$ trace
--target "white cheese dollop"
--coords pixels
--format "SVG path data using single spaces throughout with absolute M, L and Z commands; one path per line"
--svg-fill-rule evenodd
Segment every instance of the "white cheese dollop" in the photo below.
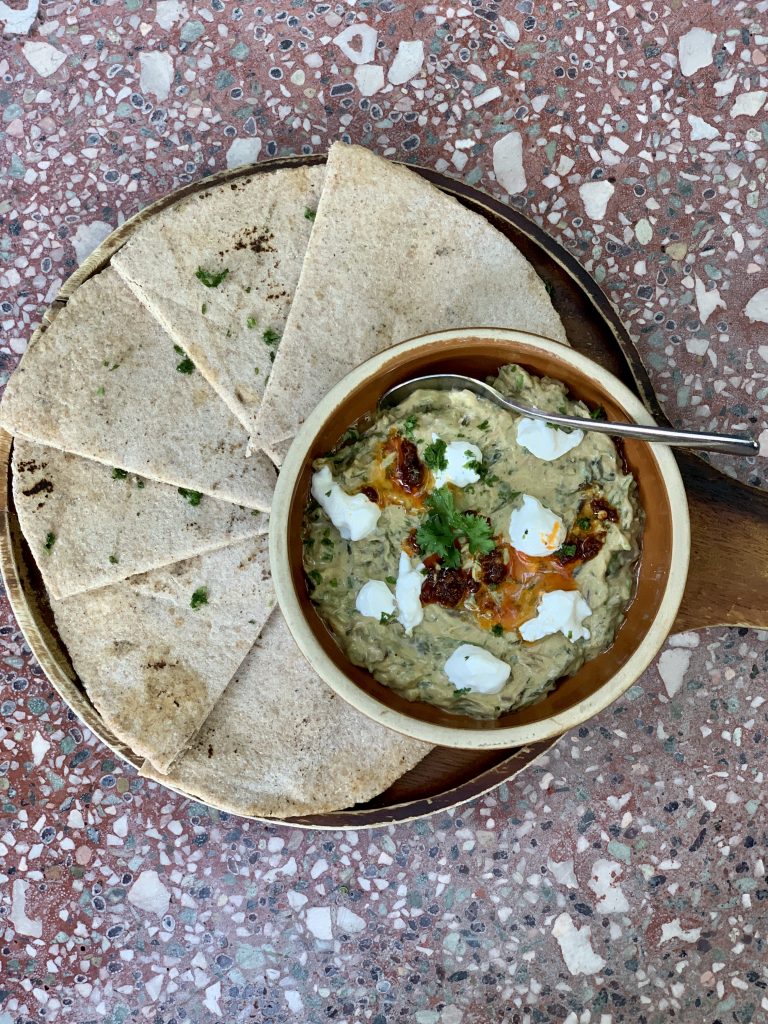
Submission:
M 377 504 L 371 501 L 365 494 L 359 493 L 352 495 L 347 494 L 333 479 L 330 469 L 326 465 L 313 474 L 311 489 L 312 495 L 329 517 L 343 539 L 354 541 L 362 539 L 373 533 L 376 528 L 381 511 Z
M 516 549 L 527 555 L 539 557 L 548 555 L 559 549 L 566 537 L 566 531 L 562 518 L 544 506 L 534 497 L 527 494 L 522 494 L 522 505 L 511 513 L 509 527 L 509 535 L 511 543 Z
M 568 432 L 553 427 L 544 421 L 525 417 L 518 420 L 516 436 L 518 445 L 524 448 L 540 460 L 549 462 L 557 459 L 580 444 L 584 437 L 584 432 L 578 428 Z
M 411 635 L 412 630 L 422 622 L 424 614 L 420 599 L 420 593 L 424 578 L 421 571 L 424 567 L 424 563 L 420 561 L 414 569 L 406 552 L 401 552 L 395 591 L 398 613 L 398 620 L 403 626 L 407 635 Z
M 446 468 L 434 471 L 435 481 L 435 487 L 440 488 L 449 482 L 460 489 L 477 482 L 480 478 L 476 470 L 466 465 L 470 462 L 482 463 L 483 457 L 482 451 L 478 446 L 462 440 L 447 442 L 445 454 L 447 464 Z M 433 442 L 439 440 L 438 434 L 432 433 Z
M 523 639 L 530 642 L 561 631 L 571 641 L 590 638 L 590 631 L 582 623 L 593 611 L 578 591 L 552 591 L 542 595 L 537 607 L 536 617 L 522 624 L 518 629 Z
M 370 580 L 361 587 L 356 597 L 355 606 L 358 612 L 364 616 L 373 618 L 380 621 L 383 614 L 392 615 L 395 610 L 395 599 L 386 582 L 379 580 Z
M 486 694 L 497 694 L 504 686 L 511 672 L 511 667 L 482 648 L 471 644 L 461 644 L 445 662 L 444 672 L 456 689 L 468 688 L 475 692 Z

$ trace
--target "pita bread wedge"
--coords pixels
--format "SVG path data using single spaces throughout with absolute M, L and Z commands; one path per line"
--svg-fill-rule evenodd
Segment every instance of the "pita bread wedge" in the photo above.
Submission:
M 237 418 L 251 431 L 271 367 L 276 344 L 282 335 L 309 238 L 325 171 L 324 165 L 263 172 L 185 198 L 145 222 L 111 261 L 114 268 L 184 350 Z
M 258 635 L 275 604 L 269 569 L 266 537 L 241 542 L 107 587 L 51 602 L 58 629 L 92 702 L 117 737 L 164 772 L 199 729 Z
M 49 591 L 56 599 L 103 586 L 267 532 L 267 515 L 192 491 L 159 483 L 17 437 L 13 451 L 13 497 L 21 528 Z
M 565 332 L 540 279 L 513 244 L 486 221 L 406 168 L 379 158 L 362 148 L 336 144 L 330 148 L 324 186 L 294 301 L 256 421 L 253 444 L 279 454 L 279 443 L 294 435 L 305 416 L 342 376 L 362 361 L 404 339 L 437 330 L 473 326 L 515 327 L 565 341 Z
M 259 639 L 235 675 L 190 746 L 165 776 L 146 763 L 140 774 L 180 787 L 202 800 L 237 814 L 273 817 L 328 812 L 368 800 L 385 789 L 416 764 L 432 749 L 429 745 L 401 736 L 372 722 L 344 702 L 317 677 L 295 645 L 281 612 L 276 608 Z
M 8 384 L 0 408 L 0 424 L 11 433 L 165 483 L 194 490 L 262 510 L 269 510 L 276 475 L 266 456 L 246 458 L 247 434 L 183 352 L 175 350 L 173 341 L 110 267 L 81 285 L 53 322 L 30 346 Z

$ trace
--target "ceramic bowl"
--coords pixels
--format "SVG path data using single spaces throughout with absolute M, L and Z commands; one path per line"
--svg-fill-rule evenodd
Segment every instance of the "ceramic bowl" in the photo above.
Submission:
M 274 497 L 270 529 L 270 557 L 278 601 L 299 648 L 323 680 L 343 699 L 382 725 L 433 744 L 463 748 L 509 748 L 540 741 L 585 722 L 615 700 L 635 682 L 661 648 L 673 624 L 685 588 L 690 546 L 688 509 L 682 480 L 672 453 L 666 446 L 626 441 L 626 459 L 638 483 L 639 499 L 646 513 L 636 593 L 611 648 L 559 683 L 549 695 L 535 704 L 490 721 L 454 714 L 423 702 L 408 701 L 348 660 L 312 605 L 302 567 L 301 523 L 309 495 L 312 460 L 334 448 L 348 427 L 375 409 L 380 396 L 394 384 L 425 374 L 441 372 L 461 373 L 483 379 L 508 362 L 519 363 L 532 372 L 564 381 L 572 395 L 592 406 L 603 405 L 609 419 L 653 423 L 643 404 L 618 379 L 590 359 L 557 342 L 514 330 L 480 328 L 447 331 L 409 340 L 367 360 L 342 379 L 309 415 L 284 460 Z

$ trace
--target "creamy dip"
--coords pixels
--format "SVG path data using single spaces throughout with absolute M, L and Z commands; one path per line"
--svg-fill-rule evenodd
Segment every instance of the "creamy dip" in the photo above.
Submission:
M 304 567 L 316 609 L 350 660 L 408 699 L 425 701 L 454 712 L 488 718 L 531 704 L 612 644 L 632 595 L 642 524 L 635 483 L 611 437 L 591 432 L 567 431 L 511 413 L 468 391 L 434 391 L 423 388 L 394 408 L 379 412 L 361 431 L 351 430 L 338 450 L 314 462 L 312 497 L 304 518 Z M 545 410 L 586 416 L 600 414 L 569 398 L 564 384 L 508 364 L 491 382 L 504 394 Z

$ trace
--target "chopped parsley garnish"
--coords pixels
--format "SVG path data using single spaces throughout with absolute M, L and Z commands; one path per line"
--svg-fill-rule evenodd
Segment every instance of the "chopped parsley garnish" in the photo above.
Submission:
M 340 444 L 343 446 L 357 442 L 360 438 L 360 431 L 354 426 L 350 426 L 342 436 Z
M 208 271 L 201 267 L 195 272 L 195 277 L 205 286 L 209 288 L 214 288 L 219 286 L 229 274 L 229 269 L 227 268 L 219 272 Z
M 257 376 L 260 372 L 260 368 L 259 367 L 256 367 L 254 368 L 254 372 Z
M 249 316 L 246 320 L 246 325 L 248 329 L 255 329 L 257 326 L 257 320 L 254 316 Z
M 188 376 L 194 372 L 195 366 L 192 360 L 187 355 L 176 367 L 177 371 Z
M 123 365 L 120 363 L 116 363 L 109 367 L 109 372 L 111 372 L 117 369 L 121 365 Z
M 577 519 L 577 524 L 580 529 L 584 530 L 588 530 L 591 524 L 591 520 L 586 517 Z
M 382 612 L 380 616 L 380 624 L 387 624 L 393 621 L 397 621 L 397 614 L 393 612 L 393 613 Z
M 403 426 L 403 433 L 407 438 L 412 439 L 414 435 L 414 429 L 418 424 L 418 420 L 416 416 L 412 414 L 405 419 Z
M 248 285 L 244 290 L 246 294 L 250 294 L 252 290 L 252 286 Z
M 305 207 L 304 214 L 305 219 L 312 221 L 314 221 L 316 216 L 316 210 L 312 210 L 310 207 Z
M 193 507 L 199 506 L 202 496 L 201 492 L 181 487 L 178 487 L 178 493 Z
M 317 570 L 313 570 L 308 573 L 309 577 L 316 585 L 322 583 L 322 577 L 321 573 Z
M 185 350 L 177 344 L 174 344 L 173 348 L 176 353 L 181 355 L 184 356 L 186 355 Z
M 208 307 L 207 303 L 202 303 L 201 310 L 201 311 L 204 316 L 207 312 Z
M 384 578 L 386 582 L 391 585 L 396 585 L 397 581 L 395 577 L 393 576 L 388 576 Z
M 127 471 L 115 467 L 112 471 L 112 478 L 117 480 L 118 479 L 122 480 L 127 478 L 128 474 Z
M 465 694 L 471 691 L 471 687 L 467 686 L 462 688 L 455 689 L 454 696 L 460 696 Z
M 338 588 L 338 580 L 335 578 L 333 578 L 328 581 L 330 586 L 334 588 Z
M 102 386 L 97 389 L 97 395 L 102 396 L 105 394 L 105 388 Z
M 478 425 L 478 429 L 484 431 L 488 430 L 489 426 L 489 422 L 487 419 L 483 421 Z
M 574 428 L 568 426 L 557 424 L 547 421 L 545 425 L 551 429 L 558 430 L 567 434 L 572 433 Z
M 565 544 L 560 547 L 556 553 L 556 557 L 562 556 L 565 557 L 572 557 L 576 554 L 577 548 L 575 544 Z
M 136 481 L 136 485 L 137 489 L 144 489 L 145 487 L 145 482 L 143 479 L 137 478 Z
M 45 550 L 50 553 L 51 552 L 56 541 L 56 535 L 49 531 L 46 535 L 44 546 Z
M 607 418 L 604 408 L 601 406 L 597 406 L 596 408 L 590 411 L 590 418 L 593 420 L 606 420 Z
M 491 527 L 485 518 L 457 510 L 452 492 L 445 486 L 432 492 L 426 501 L 429 512 L 417 530 L 416 539 L 422 553 L 433 553 L 438 555 L 446 567 L 457 568 L 461 563 L 461 552 L 456 546 L 456 541 L 465 540 L 471 553 L 487 554 L 494 549 L 495 544 Z
M 281 336 L 279 333 L 270 327 L 265 329 L 262 336 L 264 342 L 270 346 L 279 343 Z
M 322 537 L 320 542 L 323 546 L 334 548 L 334 542 L 332 538 L 328 537 Z
M 208 591 L 207 587 L 203 586 L 196 589 L 192 595 L 190 602 L 190 607 L 194 610 L 196 610 L 208 603 Z
M 432 470 L 445 470 L 448 464 L 446 456 L 447 445 L 444 440 L 439 438 L 425 448 L 423 457 L 426 466 Z
M 491 633 L 496 636 L 504 636 L 504 629 L 502 625 L 497 623 L 491 628 Z
M 117 556 L 113 554 L 112 553 L 109 557 L 109 562 L 112 564 L 118 564 L 119 560 Z
M 554 293 L 554 287 L 552 283 L 548 281 L 544 281 L 544 286 L 547 293 L 551 298 Z

